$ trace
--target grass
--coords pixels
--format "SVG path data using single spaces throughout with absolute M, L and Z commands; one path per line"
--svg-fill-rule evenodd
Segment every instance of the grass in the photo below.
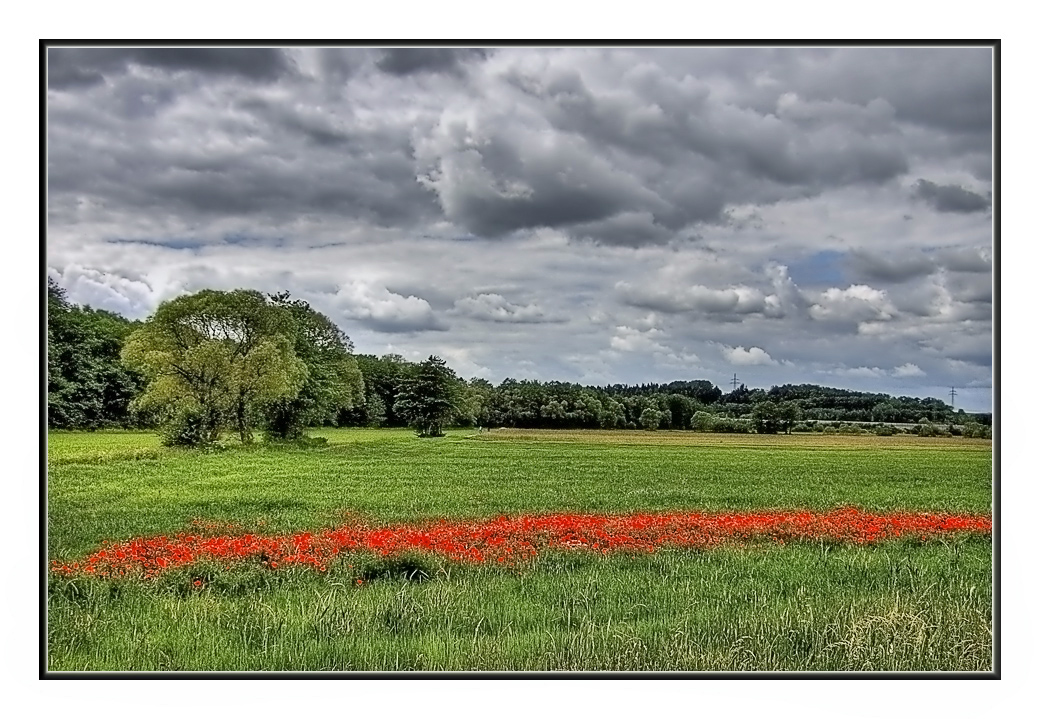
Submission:
M 578 553 L 540 555 L 531 565 L 512 568 L 461 566 L 426 557 L 404 560 L 344 557 L 324 575 L 298 568 L 274 572 L 255 566 L 185 568 L 148 584 L 126 580 L 52 579 L 49 598 L 49 668 L 53 670 L 835 670 L 989 670 L 991 666 L 991 543 L 984 537 L 934 544 L 899 542 L 869 548 L 803 544 L 601 557 Z M 262 446 L 205 454 L 159 448 L 153 436 L 128 433 L 53 433 L 49 439 L 48 556 L 60 560 L 82 557 L 106 540 L 185 531 L 196 518 L 242 525 L 246 531 L 287 532 L 338 525 L 351 515 L 376 522 L 556 511 L 630 512 L 634 510 L 796 508 L 824 509 L 851 504 L 869 510 L 991 511 L 991 443 L 975 440 L 822 436 L 727 436 L 669 432 L 453 432 L 441 440 L 420 440 L 405 430 L 315 430 L 329 445 L 310 449 Z

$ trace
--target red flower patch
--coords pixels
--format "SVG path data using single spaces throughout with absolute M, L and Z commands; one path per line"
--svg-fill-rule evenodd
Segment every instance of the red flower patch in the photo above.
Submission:
M 990 516 L 919 513 L 870 514 L 854 509 L 841 509 L 823 513 L 804 511 L 769 511 L 745 513 L 684 513 L 617 515 L 573 514 L 530 515 L 481 521 L 448 521 L 375 527 L 360 524 L 285 536 L 183 534 L 134 539 L 120 543 L 104 543 L 102 548 L 83 560 L 64 564 L 52 561 L 52 571 L 66 575 L 83 573 L 104 577 L 139 574 L 150 578 L 165 570 L 203 560 L 242 560 L 258 558 L 272 570 L 283 564 L 303 564 L 324 572 L 329 561 L 341 552 L 365 551 L 383 555 L 419 550 L 466 562 L 514 562 L 530 559 L 544 549 L 591 551 L 604 554 L 618 551 L 651 552 L 660 547 L 709 547 L 763 539 L 781 544 L 791 540 L 825 540 L 865 545 L 905 536 L 926 541 L 948 533 L 991 533 L 992 523 Z

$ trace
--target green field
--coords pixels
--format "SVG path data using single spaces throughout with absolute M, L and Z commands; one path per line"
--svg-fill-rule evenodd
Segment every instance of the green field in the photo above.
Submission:
M 136 580 L 52 579 L 48 597 L 49 670 L 817 670 L 988 671 L 992 669 L 991 541 L 976 536 L 925 545 L 904 541 L 871 547 L 801 544 L 703 551 L 673 550 L 646 555 L 541 554 L 529 566 L 464 566 L 433 558 L 418 558 L 425 581 L 409 581 L 392 560 L 346 556 L 324 575 L 300 568 L 274 572 L 254 566 L 182 568 L 147 584 Z M 827 509 L 851 504 L 866 510 L 991 511 L 992 461 L 991 442 L 958 438 L 714 435 L 673 432 L 454 431 L 441 440 L 420 440 L 406 430 L 315 430 L 329 445 L 309 448 L 258 446 L 205 454 L 160 448 L 154 435 L 133 433 L 53 433 L 49 436 L 48 557 L 62 561 L 80 558 L 106 541 L 187 531 L 197 519 L 273 533 L 317 529 L 360 518 L 375 523 L 560 511 L 619 513 L 644 510 Z M 198 571 L 209 572 L 205 591 L 190 590 Z

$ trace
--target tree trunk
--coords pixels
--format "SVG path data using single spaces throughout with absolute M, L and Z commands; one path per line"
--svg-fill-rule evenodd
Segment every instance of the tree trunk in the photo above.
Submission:
M 244 398 L 240 398 L 237 407 L 236 418 L 242 444 L 249 444 L 252 439 L 246 420 L 246 410 Z

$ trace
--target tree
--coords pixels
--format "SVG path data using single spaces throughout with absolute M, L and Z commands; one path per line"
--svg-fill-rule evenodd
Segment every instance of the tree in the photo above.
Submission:
M 459 411 L 459 380 L 443 359 L 432 355 L 419 365 L 414 376 L 403 381 L 393 410 L 405 419 L 420 437 L 436 437 L 443 436 L 443 427 L 450 422 Z
M 691 419 L 691 428 L 696 431 L 703 431 L 705 432 L 712 431 L 716 419 L 715 415 L 705 411 L 697 411 Z
M 184 440 L 191 444 L 215 442 L 226 425 L 235 427 L 243 444 L 251 441 L 253 424 L 271 403 L 297 396 L 308 375 L 307 365 L 295 355 L 291 341 L 291 316 L 282 309 L 267 302 L 261 293 L 249 290 L 222 291 L 205 290 L 162 303 L 144 325 L 128 337 L 122 353 L 125 361 L 140 370 L 148 380 L 146 389 L 134 402 L 141 410 L 156 412 L 167 427 L 169 438 L 178 436 L 174 425 L 186 423 L 197 428 Z
M 781 403 L 778 408 L 778 418 L 780 426 L 786 434 L 790 434 L 792 427 L 802 419 L 802 411 L 800 405 L 795 401 L 789 400 Z
M 781 421 L 779 407 L 772 400 L 765 400 L 755 404 L 752 410 L 752 419 L 757 433 L 764 434 L 776 434 Z
M 274 399 L 266 409 L 266 428 L 269 435 L 279 439 L 294 439 L 302 436 L 304 427 L 333 420 L 341 410 L 348 411 L 364 402 L 364 383 L 357 363 L 351 353 L 353 346 L 349 338 L 329 318 L 313 309 L 302 299 L 291 299 L 288 292 L 268 296 L 272 307 L 287 314 L 288 321 L 287 332 L 295 356 L 306 365 L 307 375 L 298 394 Z
M 119 360 L 123 342 L 136 324 L 111 312 L 75 306 L 68 301 L 64 290 L 48 277 L 47 298 L 47 336 L 48 426 L 56 428 L 81 428 L 92 429 L 112 425 L 128 426 L 133 420 L 130 410 L 130 402 L 143 383 L 143 378 Z
M 639 414 L 639 423 L 645 430 L 657 430 L 664 415 L 660 410 L 652 407 L 648 407 Z

